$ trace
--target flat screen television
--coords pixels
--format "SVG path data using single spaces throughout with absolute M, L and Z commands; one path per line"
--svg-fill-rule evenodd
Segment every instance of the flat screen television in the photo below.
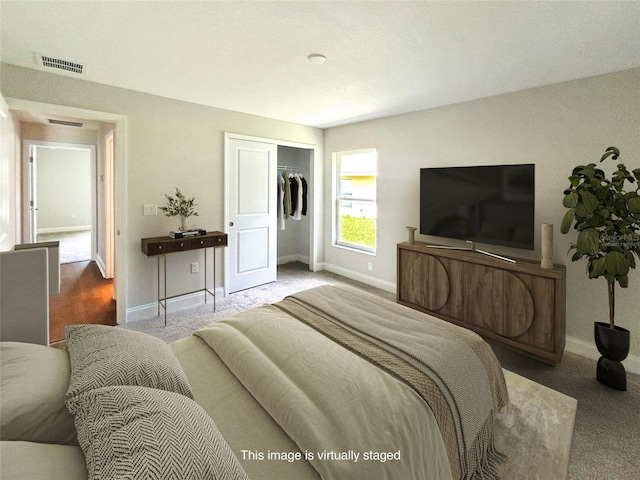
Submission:
M 501 165 L 425 168 L 420 169 L 420 234 L 533 250 L 534 246 L 535 164 L 517 164 L 515 165 Z

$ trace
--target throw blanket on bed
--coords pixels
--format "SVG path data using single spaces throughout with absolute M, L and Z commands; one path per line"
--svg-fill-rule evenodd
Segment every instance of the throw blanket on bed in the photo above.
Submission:
M 356 355 L 302 322 L 272 305 L 265 305 L 216 322 L 196 332 L 217 355 L 275 422 L 297 445 L 297 452 L 275 452 L 290 457 L 298 452 L 303 458 L 291 462 L 309 462 L 323 480 L 391 480 L 428 479 L 449 480 L 453 478 L 445 446 L 435 418 L 428 405 L 412 388 L 360 356 Z M 273 451 L 250 452 L 255 458 L 245 458 L 242 450 L 250 447 L 239 444 L 234 447 L 234 452 L 246 468 L 249 463 L 288 462 L 274 457 Z M 252 435 L 265 436 L 265 432 L 257 428 Z M 275 443 L 269 450 L 278 449 Z
M 393 303 L 354 290 L 320 287 L 291 296 L 275 305 L 352 351 L 360 355 L 411 386 L 429 405 L 435 416 L 444 439 L 454 478 L 473 479 L 497 479 L 496 463 L 504 459 L 494 448 L 493 427 L 494 413 L 508 402 L 506 386 L 501 368 L 489 346 L 475 333 Z

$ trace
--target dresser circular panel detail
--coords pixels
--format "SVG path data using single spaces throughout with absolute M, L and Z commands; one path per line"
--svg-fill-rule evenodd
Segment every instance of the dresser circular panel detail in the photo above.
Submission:
M 524 283 L 513 273 L 497 269 L 486 272 L 481 279 L 478 289 L 478 302 L 484 326 L 489 329 L 505 337 L 516 337 L 526 332 L 531 325 L 534 315 L 534 304 L 531 294 Z
M 441 262 L 436 258 L 428 255 L 420 255 L 411 263 L 409 276 L 417 288 L 413 289 L 414 293 L 417 297 L 414 301 L 428 310 L 436 311 L 445 305 L 449 297 L 449 277 L 445 268 Z

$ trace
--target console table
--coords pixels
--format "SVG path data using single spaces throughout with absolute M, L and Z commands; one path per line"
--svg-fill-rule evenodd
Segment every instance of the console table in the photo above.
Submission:
M 403 243 L 397 244 L 397 302 L 431 314 L 455 324 L 471 329 L 484 336 L 496 340 L 510 348 L 549 364 L 560 363 L 565 345 L 565 332 L 566 274 L 564 265 L 555 265 L 549 269 L 542 268 L 538 262 L 517 258 L 515 263 L 510 263 L 471 251 L 441 249 L 418 242 L 414 244 Z
M 215 300 L 215 283 L 216 273 L 215 250 L 217 248 L 227 246 L 228 241 L 226 233 L 215 231 L 202 235 L 175 239 L 169 236 L 148 238 L 143 238 L 141 241 L 142 252 L 149 257 L 157 256 L 158 268 L 157 282 L 158 294 L 158 316 L 160 316 L 160 307 L 164 308 L 164 324 L 167 325 L 167 300 L 182 296 L 200 292 L 205 292 L 205 303 L 207 302 L 207 293 L 213 297 L 213 302 L 214 312 L 216 307 Z M 172 253 L 207 248 L 213 248 L 213 291 L 208 289 L 206 284 L 207 262 L 206 249 L 204 256 L 204 288 L 167 297 L 166 278 L 166 255 Z M 163 258 L 163 284 L 164 288 L 162 298 L 160 295 L 160 286 L 161 282 L 160 277 L 160 259 Z

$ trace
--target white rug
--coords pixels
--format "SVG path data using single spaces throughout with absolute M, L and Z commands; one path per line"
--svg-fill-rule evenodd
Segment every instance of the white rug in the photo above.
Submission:
M 496 425 L 496 446 L 500 452 L 507 455 L 508 459 L 500 468 L 502 478 L 510 480 L 526 479 L 559 480 L 566 479 L 577 405 L 577 400 L 504 369 L 511 406 L 510 412 L 498 414 Z

